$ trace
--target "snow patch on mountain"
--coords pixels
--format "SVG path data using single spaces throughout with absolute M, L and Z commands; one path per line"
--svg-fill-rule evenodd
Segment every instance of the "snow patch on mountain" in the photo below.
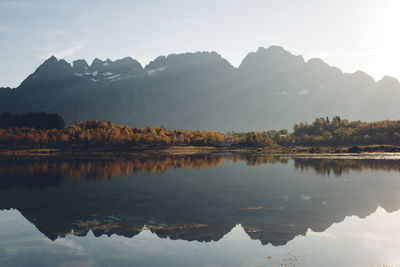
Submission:
M 121 78 L 121 77 L 118 77 L 112 80 L 109 81 L 112 82 L 122 79 Z
M 110 76 L 105 79 L 107 79 L 112 80 L 121 76 L 121 74 L 115 74 L 117 75 Z
M 98 71 L 93 71 L 95 72 L 86 72 L 85 75 L 88 76 L 93 76 L 94 77 L 98 75 Z
M 166 67 L 161 67 L 163 68 L 158 68 L 153 70 L 149 70 L 148 73 L 148 75 L 153 75 L 157 73 L 158 72 L 160 72 L 166 69 Z

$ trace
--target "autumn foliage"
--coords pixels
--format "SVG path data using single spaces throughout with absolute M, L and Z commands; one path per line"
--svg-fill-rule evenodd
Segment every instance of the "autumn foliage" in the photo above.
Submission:
M 332 146 L 377 145 L 400 145 L 400 121 L 382 121 L 369 123 L 365 122 L 344 120 L 337 116 L 332 119 L 326 118 L 320 118 L 309 124 L 305 123 L 295 124 L 291 134 L 285 129 L 277 131 L 273 130 L 261 132 L 235 133 L 228 134 L 214 131 L 196 130 L 167 130 L 163 126 L 157 127 L 135 128 L 115 124 L 105 121 L 92 120 L 84 122 L 77 122 L 69 127 L 50 128 L 42 128 L 46 123 L 41 121 L 38 128 L 31 126 L 19 126 L 22 121 L 22 125 L 32 125 L 25 121 L 27 117 L 50 118 L 49 126 L 59 119 L 53 114 L 27 114 L 27 116 L 21 115 L 15 123 L 11 122 L 13 126 L 0 128 L 0 145 L 7 146 L 45 146 L 49 147 L 104 146 L 153 146 L 157 147 L 170 146 L 221 146 L 244 147 L 274 147 L 278 145 L 283 147 L 298 146 Z M 3 122 L 9 121 L 5 115 Z
M 231 144 L 234 146 L 255 147 L 270 147 L 275 145 L 275 142 L 272 140 L 267 132 L 247 132 L 249 133 L 239 134 L 233 134 L 231 138 Z
M 68 127 L 60 129 L 45 129 L 39 130 L 34 128 L 24 127 L 21 128 L 13 127 L 6 129 L 0 129 L 0 143 L 11 145 L 52 145 L 56 146 L 73 145 L 150 145 L 158 146 L 179 145 L 214 146 L 223 141 L 222 135 L 217 132 L 196 130 L 167 130 L 163 127 L 132 128 L 128 126 L 117 125 L 104 121 L 91 120 L 83 123 L 79 121 Z
M 306 124 L 302 123 L 294 125 L 294 130 L 291 139 L 292 145 L 307 145 L 316 146 L 321 145 L 325 146 L 368 145 L 377 144 L 396 145 L 400 145 L 400 121 L 389 121 L 389 120 L 374 122 L 348 121 L 337 116 L 330 120 L 327 118 L 316 119 L 312 124 Z

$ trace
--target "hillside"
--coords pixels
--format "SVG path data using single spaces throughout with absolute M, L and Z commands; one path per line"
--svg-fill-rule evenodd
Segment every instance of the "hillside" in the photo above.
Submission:
M 360 71 L 348 74 L 316 58 L 305 61 L 302 56 L 296 56 L 278 46 L 272 46 L 266 49 L 262 48 L 247 55 L 237 69 L 215 52 L 204 52 L 177 54 L 159 57 L 144 67 L 137 61 L 129 57 L 114 61 L 95 59 L 90 65 L 84 60 L 76 60 L 72 64 L 54 57 L 49 58 L 30 75 L 16 89 L 0 88 L 0 112 L 40 112 L 60 113 L 69 125 L 77 120 L 97 119 L 138 127 L 162 125 L 169 129 L 200 129 L 230 131 L 241 131 L 289 128 L 297 121 L 311 121 L 315 118 L 336 115 L 352 120 L 374 121 L 388 119 L 399 119 L 400 107 L 396 104 L 400 96 L 400 84 L 395 78 L 385 77 L 377 83 L 368 75 Z

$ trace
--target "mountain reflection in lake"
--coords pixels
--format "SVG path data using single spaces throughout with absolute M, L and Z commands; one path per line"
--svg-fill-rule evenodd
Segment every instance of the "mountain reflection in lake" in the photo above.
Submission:
M 400 257 L 396 256 L 400 245 L 400 213 L 400 162 L 397 155 L 358 157 L 300 157 L 261 155 L 213 155 L 206 155 L 103 159 L 20 159 L 0 161 L 0 256 L 0 266 L 53 266 L 57 263 L 72 266 L 92 265 L 137 266 L 278 266 L 370 266 L 374 264 L 400 264 Z

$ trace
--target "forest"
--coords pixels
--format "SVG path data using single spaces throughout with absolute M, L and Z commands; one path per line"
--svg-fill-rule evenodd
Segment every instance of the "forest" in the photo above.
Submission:
M 300 123 L 294 125 L 293 132 L 290 138 L 294 145 L 320 146 L 338 146 L 361 145 L 383 144 L 388 145 L 400 145 L 400 121 L 389 121 L 389 120 L 374 122 L 348 121 L 337 116 L 330 120 L 327 118 L 321 118 L 317 119 L 311 124 Z
M 57 114 L 33 113 L 18 115 L 3 113 L 0 117 L 0 145 L 7 146 L 16 146 L 21 145 L 38 147 L 43 146 L 48 147 L 117 145 L 126 146 L 136 146 L 145 145 L 158 147 L 163 146 L 211 146 L 234 147 L 291 147 L 295 146 L 330 147 L 339 147 L 361 145 L 400 145 L 400 121 L 386 121 L 373 122 L 349 121 L 336 116 L 331 120 L 327 118 L 319 118 L 310 124 L 302 122 L 294 125 L 292 133 L 285 129 L 277 131 L 273 130 L 261 132 L 233 133 L 224 133 L 215 131 L 195 130 L 168 130 L 163 126 L 156 127 L 136 128 L 124 125 L 118 125 L 110 122 L 93 120 L 82 122 L 78 121 L 69 126 L 65 126 L 62 117 Z
M 25 114 L 13 114 L 6 112 L 0 114 L 0 129 L 6 129 L 12 127 L 16 127 L 20 128 L 23 127 L 34 128 L 39 130 L 44 129 L 61 129 L 65 127 L 65 123 L 63 118 L 59 114 L 55 113 L 50 114 L 42 112 L 33 112 Z
M 117 125 L 104 121 L 91 120 L 86 122 L 77 122 L 70 126 L 59 129 L 36 129 L 32 127 L 12 127 L 5 129 L 0 129 L 0 144 L 15 145 L 34 145 L 54 146 L 59 147 L 71 145 L 97 146 L 102 145 L 142 145 L 165 146 L 173 145 L 182 146 L 186 145 L 201 146 L 215 146 L 224 140 L 220 133 L 211 131 L 189 130 L 167 130 L 163 127 L 132 128 L 128 126 Z

